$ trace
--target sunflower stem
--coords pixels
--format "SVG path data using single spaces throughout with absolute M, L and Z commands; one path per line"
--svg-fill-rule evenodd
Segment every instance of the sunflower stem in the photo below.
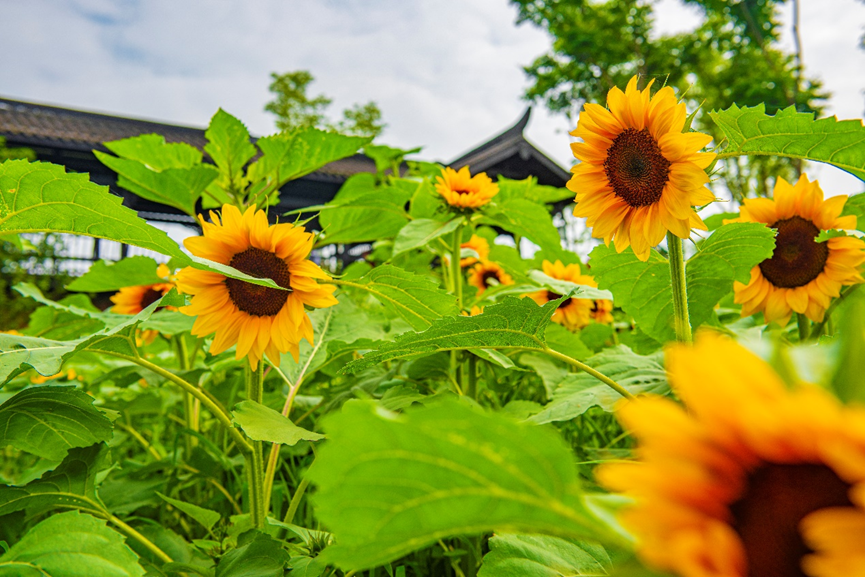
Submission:
M 471 353 L 468 360 L 468 380 L 467 395 L 474 400 L 477 400 L 477 356 Z
M 264 529 L 267 510 L 265 503 L 264 486 L 264 466 L 262 442 L 251 440 L 252 452 L 245 459 L 249 484 L 248 491 L 250 503 L 249 510 L 254 528 Z M 249 371 L 247 383 L 247 399 L 258 403 L 262 403 L 263 393 L 263 373 L 264 363 L 260 361 L 257 369 Z
M 463 308 L 462 274 L 460 261 L 462 238 L 462 232 L 463 226 L 462 223 L 455 228 L 451 251 L 451 268 L 453 280 L 454 293 L 457 299 L 458 311 L 462 312 Z
M 671 278 L 672 297 L 676 336 L 678 341 L 688 343 L 692 342 L 692 336 L 688 310 L 686 281 L 685 280 L 685 266 L 683 252 L 682 239 L 668 231 L 667 240 Z
M 596 378 L 617 392 L 623 397 L 633 401 L 634 397 L 627 389 L 612 379 L 581 362 L 555 350 L 546 347 L 543 352 L 551 357 L 562 361 L 573 366 L 582 371 Z M 535 349 L 526 349 L 530 351 Z
M 802 342 L 808 340 L 810 333 L 810 327 L 809 322 L 806 316 L 802 313 L 797 313 L 797 320 L 799 336 L 799 341 Z

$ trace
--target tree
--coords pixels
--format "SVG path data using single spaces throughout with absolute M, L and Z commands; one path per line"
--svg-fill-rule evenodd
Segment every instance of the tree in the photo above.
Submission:
M 275 95 L 275 99 L 265 104 L 265 110 L 277 115 L 276 124 L 280 130 L 292 130 L 308 127 L 313 127 L 334 130 L 351 135 L 377 137 L 387 125 L 382 122 L 382 114 L 376 103 L 371 101 L 363 105 L 357 104 L 343 111 L 343 119 L 336 123 L 331 122 L 326 115 L 326 110 L 333 100 L 323 95 L 313 97 L 307 96 L 307 89 L 315 79 L 309 71 L 301 70 L 281 74 L 271 73 L 272 81 L 268 90 Z
M 529 22 L 549 32 L 554 37 L 551 49 L 524 69 L 532 82 L 525 95 L 527 99 L 543 102 L 549 109 L 572 118 L 586 101 L 605 102 L 608 90 L 614 86 L 624 86 L 634 74 L 673 86 L 688 100 L 690 109 L 701 108 L 701 112 L 727 107 L 732 102 L 747 106 L 765 102 L 768 114 L 792 105 L 801 111 L 820 112 L 828 94 L 822 91 L 819 80 L 803 78 L 800 58 L 783 52 L 776 47 L 779 35 L 778 7 L 784 0 L 744 0 L 735 4 L 724 0 L 684 0 L 702 10 L 704 21 L 694 32 L 663 36 L 654 33 L 654 4 L 645 0 L 510 0 L 518 7 L 518 23 Z M 723 174 L 727 187 L 736 199 L 769 193 L 771 180 L 778 175 L 790 178 L 801 168 L 793 160 L 770 158 L 752 158 L 745 162 L 729 161 Z M 699 114 L 695 119 L 695 127 L 720 137 L 707 115 Z

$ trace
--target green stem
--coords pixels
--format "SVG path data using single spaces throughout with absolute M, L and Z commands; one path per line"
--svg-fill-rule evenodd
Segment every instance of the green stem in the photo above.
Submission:
M 458 312 L 462 312 L 463 308 L 462 274 L 460 261 L 462 233 L 463 225 L 459 224 L 454 232 L 451 250 L 451 268 L 453 280 L 454 292 L 457 299 Z
M 477 399 L 477 356 L 470 353 L 468 361 L 468 382 L 467 393 L 469 397 L 475 400 Z
M 249 482 L 248 492 L 250 502 L 249 506 L 253 527 L 260 529 L 264 529 L 267 510 L 264 493 L 264 470 L 263 449 L 261 441 L 252 441 L 252 450 L 246 457 L 246 465 Z M 247 399 L 261 404 L 263 397 L 263 373 L 264 363 L 260 362 L 257 369 L 249 371 L 247 383 Z
M 203 391 L 180 377 L 147 360 L 140 357 L 133 357 L 126 355 L 111 353 L 104 351 L 99 352 L 128 360 L 150 370 L 177 385 L 182 389 L 200 401 L 217 419 L 220 423 L 224 425 L 242 452 L 246 453 L 252 450 L 251 445 L 239 430 L 234 427 L 230 414 Z
M 283 522 L 287 524 L 291 524 L 296 514 L 298 508 L 309 482 L 308 478 L 304 476 L 298 486 L 292 498 Z
M 796 313 L 797 319 L 799 337 L 799 341 L 802 342 L 808 340 L 811 331 L 810 330 L 809 322 L 806 316 L 802 313 Z
M 613 380 L 585 364 L 559 352 L 549 348 L 545 348 L 544 351 L 547 355 L 567 363 L 594 377 L 610 387 L 617 392 L 623 397 L 633 401 L 634 396 L 622 386 Z
M 685 267 L 683 254 L 682 239 L 668 231 L 667 238 L 671 276 L 672 299 L 673 303 L 676 336 L 678 341 L 688 343 L 692 342 L 692 337 L 688 310 L 687 293 L 685 274 Z
M 172 563 L 173 559 L 167 555 L 164 551 L 136 530 L 116 517 L 110 514 L 106 516 L 108 521 L 117 526 L 119 530 L 126 534 L 140 543 L 164 563 Z

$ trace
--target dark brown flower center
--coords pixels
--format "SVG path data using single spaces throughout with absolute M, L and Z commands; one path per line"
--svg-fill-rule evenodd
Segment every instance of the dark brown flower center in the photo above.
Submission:
M 556 300 L 564 296 L 548 290 L 546 295 L 548 301 Z M 572 300 L 571 297 L 567 298 L 559 304 L 558 308 L 563 308 L 571 304 Z
M 251 315 L 260 316 L 276 316 L 287 301 L 289 291 L 281 290 L 258 285 L 231 278 L 226 278 L 225 283 L 228 289 L 230 298 L 237 308 Z M 280 287 L 290 289 L 290 275 L 288 265 L 274 254 L 258 248 L 251 247 L 240 253 L 235 254 L 229 264 L 238 270 L 256 278 L 270 278 Z
M 828 258 L 829 251 L 828 242 L 814 242 L 820 231 L 812 222 L 797 216 L 774 223 L 771 227 L 777 229 L 775 249 L 771 258 L 762 262 L 759 266 L 764 277 L 777 288 L 793 288 L 806 285 L 813 280 L 823 271 Z
M 140 305 L 142 310 L 146 308 L 164 296 L 162 291 L 153 289 L 154 288 L 148 288 L 141 297 L 141 301 Z M 159 309 L 164 307 L 158 307 Z
M 608 149 L 604 166 L 607 177 L 616 195 L 623 199 L 631 207 L 649 206 L 659 201 L 669 177 L 671 162 L 664 157 L 658 144 L 647 129 L 639 130 L 630 127 L 618 135 Z
M 786 465 L 770 464 L 757 469 L 749 476 L 745 494 L 730 508 L 734 519 L 733 526 L 743 542 L 748 564 L 748 577 L 807 577 L 800 567 L 802 557 L 811 551 L 803 541 L 799 531 L 799 523 L 809 513 L 823 508 L 852 506 L 848 496 L 849 485 L 842 480 L 826 465 L 806 464 Z

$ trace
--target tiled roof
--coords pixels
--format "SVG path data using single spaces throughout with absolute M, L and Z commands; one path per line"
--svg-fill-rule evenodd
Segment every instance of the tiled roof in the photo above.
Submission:
M 168 142 L 184 142 L 203 150 L 206 141 L 204 129 L 115 116 L 0 98 L 0 136 L 4 136 L 20 145 L 37 147 L 41 146 L 71 150 L 88 151 L 95 149 L 105 150 L 103 142 L 122 139 L 149 133 L 162 134 Z M 348 176 L 362 172 L 375 172 L 374 162 L 366 156 L 358 154 L 326 165 L 311 176 L 321 178 L 342 180 Z

